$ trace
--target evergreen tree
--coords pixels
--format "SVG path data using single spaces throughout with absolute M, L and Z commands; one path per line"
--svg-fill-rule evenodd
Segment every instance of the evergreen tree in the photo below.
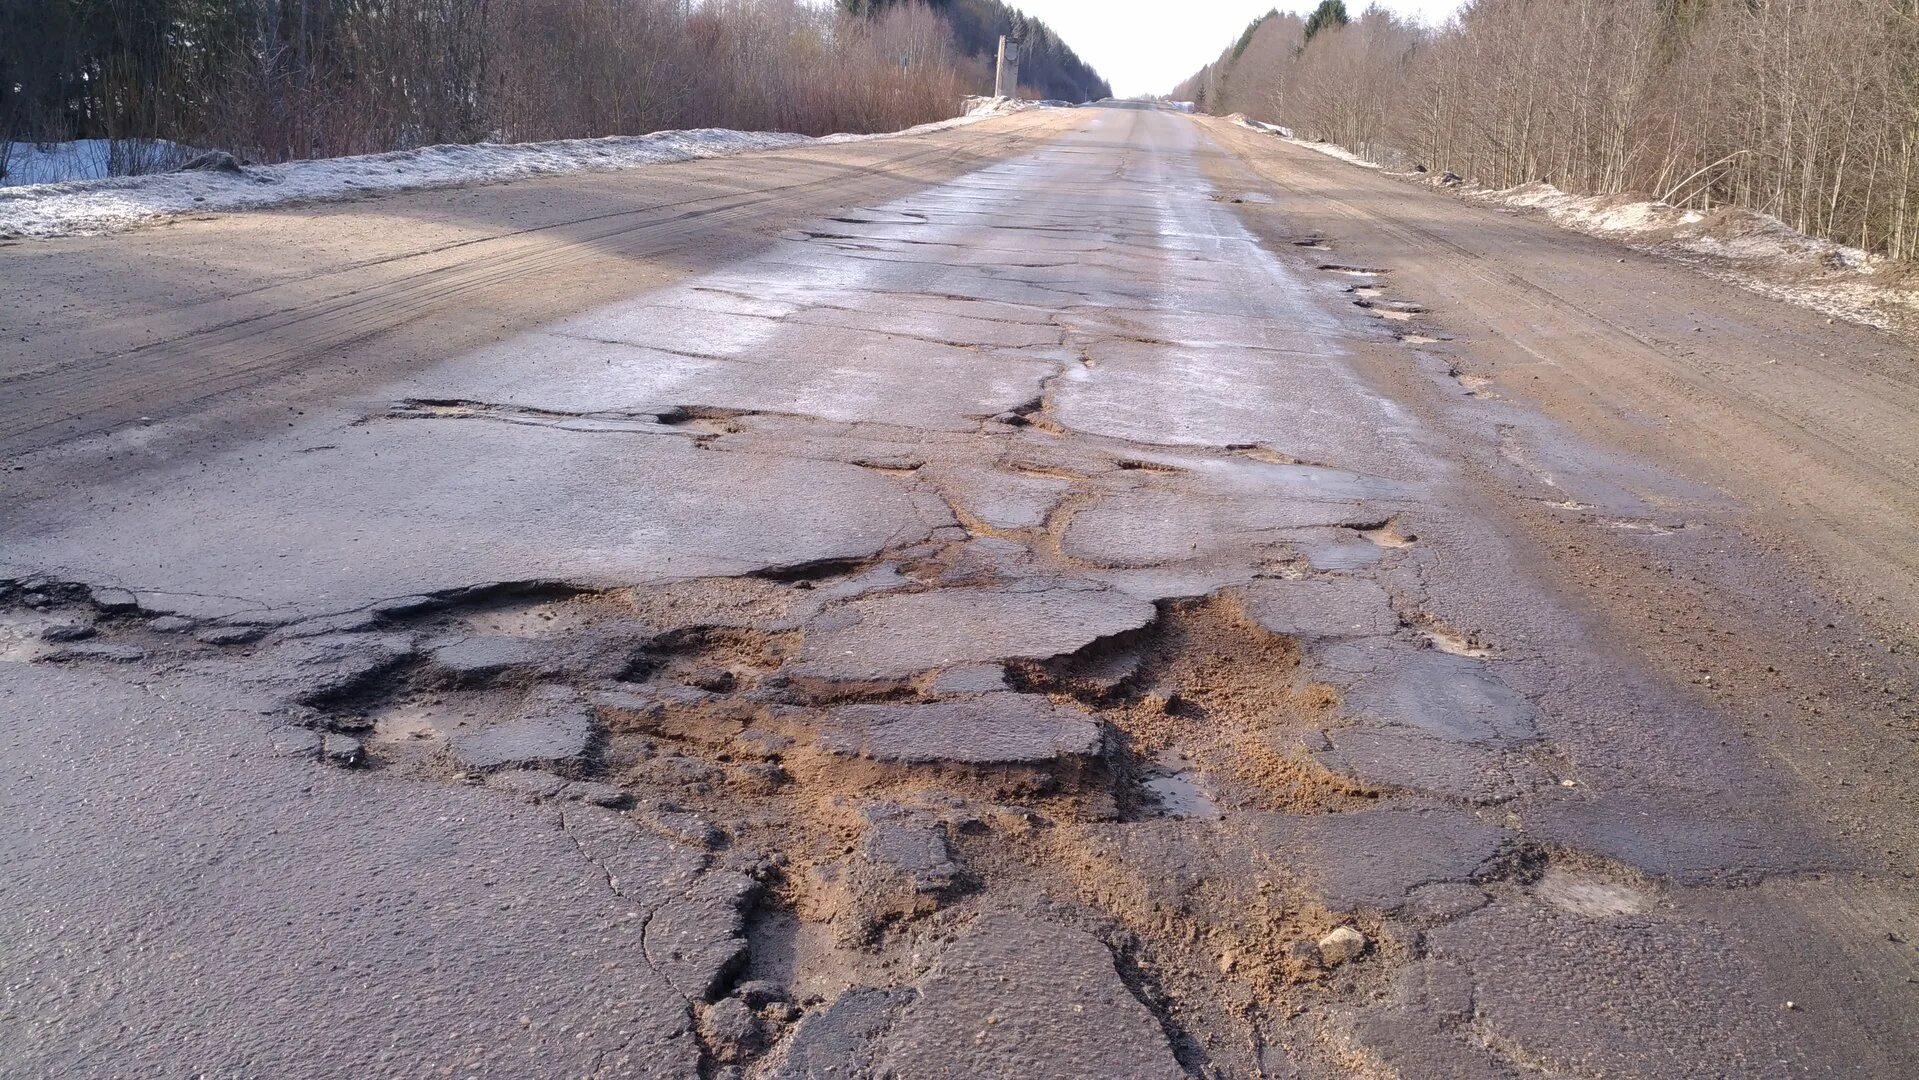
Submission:
M 1320 4 L 1307 18 L 1304 30 L 1305 42 L 1309 43 L 1314 36 L 1323 29 L 1347 25 L 1350 21 L 1344 0 L 1321 0 Z

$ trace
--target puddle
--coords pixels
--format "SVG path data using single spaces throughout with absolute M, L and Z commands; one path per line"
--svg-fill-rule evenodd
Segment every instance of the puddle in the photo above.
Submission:
M 1386 274 L 1389 271 L 1382 269 L 1336 264 L 1323 264 L 1316 268 L 1324 272 L 1353 276 L 1374 277 Z
M 1365 285 L 1358 286 L 1353 289 L 1354 294 L 1366 298 L 1373 298 L 1381 296 L 1384 292 L 1383 288 L 1376 286 Z
M 1157 756 L 1153 772 L 1141 785 L 1156 803 L 1155 816 L 1202 821 L 1220 821 L 1221 813 L 1210 792 L 1206 790 L 1201 776 L 1184 756 L 1171 749 Z
M 1410 332 L 1398 334 L 1398 340 L 1410 344 L 1434 344 L 1441 343 L 1447 339 L 1430 335 Z

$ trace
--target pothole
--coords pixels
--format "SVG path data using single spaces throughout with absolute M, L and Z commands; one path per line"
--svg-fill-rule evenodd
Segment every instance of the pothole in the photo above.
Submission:
M 1607 918 L 1642 914 L 1654 907 L 1655 897 L 1640 888 L 1564 866 L 1555 865 L 1548 868 L 1533 887 L 1534 896 L 1565 912 L 1590 918 Z
M 1379 547 L 1389 549 L 1402 549 L 1411 547 L 1417 540 L 1416 536 L 1401 529 L 1397 519 L 1392 519 L 1377 525 L 1356 529 L 1360 536 Z
M 1116 468 L 1126 471 L 1141 471 L 1165 474 L 1184 474 L 1187 470 L 1178 466 L 1157 462 L 1134 459 L 1120 459 L 1115 462 Z
M 1114 771 L 1134 776 L 1154 794 L 1140 810 L 1156 813 L 1159 793 L 1188 800 L 1194 786 L 1209 797 L 1216 811 L 1241 807 L 1314 814 L 1360 806 L 1376 793 L 1322 766 L 1305 749 L 1302 735 L 1326 725 L 1338 703 L 1332 688 L 1304 680 L 1297 643 L 1259 627 L 1230 594 L 1215 594 L 1200 600 L 1161 603 L 1161 616 L 1144 629 L 1099 642 L 1065 658 L 1008 665 L 1009 679 L 1017 688 L 1072 699 L 1109 724 L 1117 735 L 1119 759 Z
M 1450 374 L 1471 397 L 1486 399 L 1496 399 L 1499 395 L 1490 389 L 1494 382 L 1490 377 L 1452 369 Z
M 1202 775 L 1186 755 L 1177 748 L 1168 748 L 1157 756 L 1142 778 L 1141 787 L 1151 802 L 1148 812 L 1156 816 L 1185 820 L 1217 821 L 1223 816 Z
M 922 459 L 907 455 L 853 458 L 849 463 L 858 467 L 883 474 L 901 478 L 909 477 L 923 467 L 925 463 Z
M 1420 305 L 1408 301 L 1381 299 L 1360 299 L 1354 301 L 1355 305 L 1378 317 L 1393 321 L 1410 321 L 1414 316 L 1425 313 L 1427 309 Z
M 1655 536 L 1668 536 L 1684 528 L 1683 524 L 1665 524 L 1649 521 L 1626 519 L 1609 519 L 1601 522 L 1605 527 L 1617 530 L 1646 533 Z
M 54 619 L 42 616 L 9 613 L 0 618 L 0 662 L 31 662 L 48 653 L 53 647 L 43 636 L 49 626 L 58 625 Z
M 1490 646 L 1480 643 L 1471 635 L 1451 627 L 1432 614 L 1421 611 L 1403 617 L 1404 621 L 1418 631 L 1433 648 L 1451 655 L 1481 659 L 1490 658 L 1496 654 Z
M 373 717 L 373 726 L 367 738 L 368 744 L 389 746 L 419 744 L 443 738 L 446 730 L 444 726 L 451 720 L 458 724 L 450 711 L 423 704 L 404 703 Z

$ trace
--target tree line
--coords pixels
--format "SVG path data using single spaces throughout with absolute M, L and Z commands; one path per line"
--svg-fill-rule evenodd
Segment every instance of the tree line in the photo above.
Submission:
M 1328 0 L 1308 18 L 1273 11 L 1255 21 L 1219 58 L 1174 90 L 1217 115 L 1237 112 L 1291 127 L 1302 137 L 1335 142 L 1378 160 L 1416 162 L 1502 188 L 1536 180 L 1589 194 L 1641 193 L 1701 209 L 1730 206 L 1772 215 L 1801 232 L 1903 259 L 1919 258 L 1919 0 L 1472 0 L 1443 28 L 1423 28 L 1375 7 L 1351 18 L 1340 0 Z
M 996 57 L 999 37 L 1005 36 L 1020 44 L 1019 71 L 1023 97 L 1079 102 L 1111 97 L 1111 87 L 1044 23 L 996 0 L 928 0 L 953 27 L 960 50 L 969 55 Z M 855 14 L 881 11 L 917 0 L 839 0 L 839 7 Z
M 1043 25 L 990 0 L 821 5 L 798 0 L 38 0 L 0 5 L 0 140 L 168 139 L 274 162 L 479 140 L 532 141 L 711 126 L 817 134 L 886 130 L 953 116 L 961 96 L 991 91 L 993 68 L 983 37 L 1009 31 L 1030 41 L 1024 81 L 1042 92 L 1104 89 L 1104 83 Z

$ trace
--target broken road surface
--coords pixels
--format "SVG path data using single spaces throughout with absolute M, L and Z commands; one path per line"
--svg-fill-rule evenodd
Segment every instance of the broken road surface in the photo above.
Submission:
M 1740 396 L 1689 383 L 1689 412 L 1641 413 L 1678 384 L 1634 382 L 1632 364 L 1684 363 L 1632 320 L 1706 308 L 1724 339 L 1688 342 L 1715 371 L 1750 341 L 1906 356 L 1906 346 L 1665 266 L 1172 111 L 1118 106 L 1027 113 L 910 139 L 218 218 L 119 236 L 3 248 L 8 295 L 0 629 L 6 1075 L 503 1075 L 789 1078 L 1898 1075 L 1918 1051 L 1911 680 L 1914 474 L 1893 469 L 1919 411 L 1911 368 L 1830 386 L 1908 424 L 1864 464 L 1790 440 L 1844 438 L 1845 402 L 1755 404 L 1784 377 L 1758 368 Z M 1593 280 L 1562 334 L 1517 274 L 1557 246 Z M 1844 498 L 1879 491 L 1847 545 L 1821 543 L 1844 504 L 1796 515 L 1819 474 Z M 1731 416 L 1758 433 L 1733 448 L 1686 425 Z

